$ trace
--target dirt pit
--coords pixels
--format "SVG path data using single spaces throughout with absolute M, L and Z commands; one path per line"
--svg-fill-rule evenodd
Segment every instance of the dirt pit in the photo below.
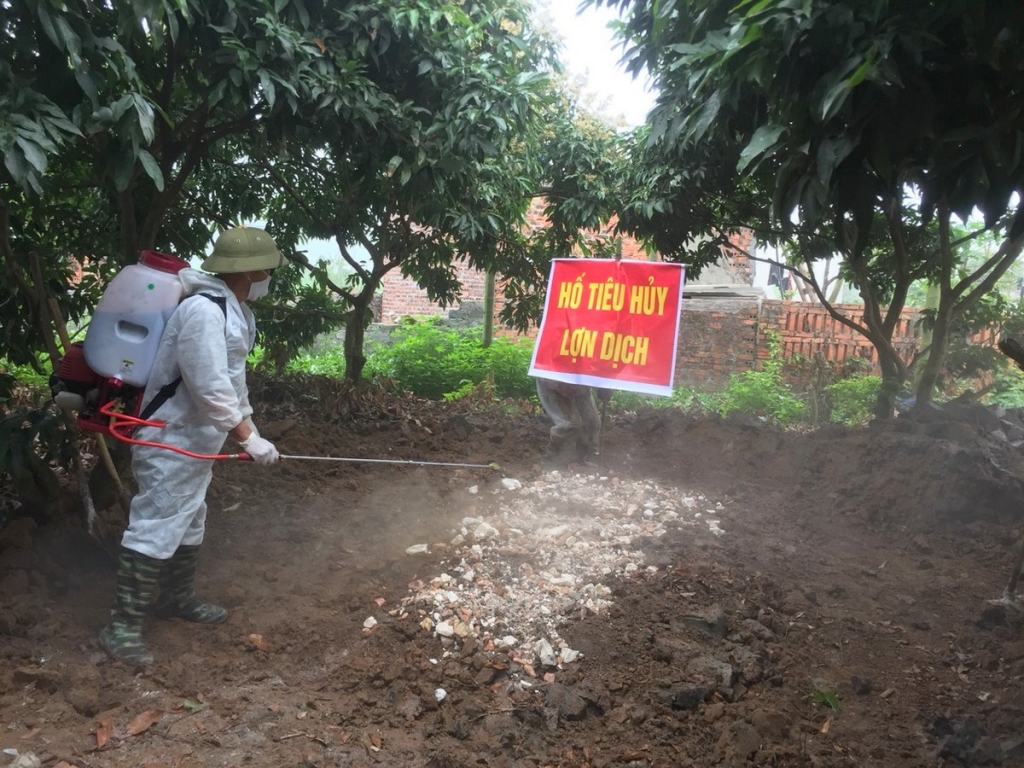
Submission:
M 284 453 L 498 465 L 494 468 L 291 460 L 269 469 L 224 463 L 216 468 L 199 578 L 200 595 L 230 608 L 229 622 L 213 628 L 151 619 L 144 634 L 157 662 L 142 671 L 106 659 L 96 643 L 114 592 L 114 562 L 78 525 L 14 525 L 0 536 L 0 763 L 87 768 L 246 766 L 563 766 L 1024 766 L 1024 632 L 1019 611 L 991 604 L 1008 582 L 1014 543 L 1021 534 L 1024 466 L 1015 447 L 974 412 L 934 414 L 873 429 L 786 433 L 752 421 L 701 419 L 654 411 L 611 414 L 599 467 L 548 465 L 541 458 L 548 426 L 542 414 L 380 397 L 354 402 L 327 388 L 260 386 L 260 428 Z

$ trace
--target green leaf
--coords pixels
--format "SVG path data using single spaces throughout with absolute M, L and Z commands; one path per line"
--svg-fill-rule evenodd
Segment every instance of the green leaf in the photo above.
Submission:
M 47 166 L 47 157 L 38 144 L 23 137 L 17 137 L 16 142 L 23 151 L 26 159 L 40 174 L 44 174 Z
M 756 159 L 765 153 L 776 144 L 779 138 L 786 129 L 785 126 L 772 124 L 759 127 L 741 153 L 737 166 L 737 171 L 742 172 Z
M 182 704 L 183 709 L 190 714 L 194 714 L 199 711 L 202 710 L 204 705 L 200 702 L 189 699 L 185 699 Z
M 838 713 L 840 710 L 840 703 L 838 695 L 834 691 L 826 689 L 816 689 L 811 696 L 813 702 L 820 706 L 825 706 L 832 710 L 833 713 Z
M 873 67 L 873 57 L 869 56 L 850 76 L 845 82 L 847 88 L 853 88 L 862 82 Z
M 139 153 L 139 160 L 147 174 L 153 181 L 158 191 L 163 191 L 164 187 L 164 177 L 161 169 L 156 160 L 149 151 L 142 149 Z
M 118 122 L 132 105 L 134 102 L 133 94 L 127 94 L 120 98 L 117 102 L 112 105 L 112 118 L 114 122 Z
M 13 146 L 5 155 L 4 160 L 5 166 L 14 180 L 20 184 L 24 183 L 29 173 L 29 165 L 22 150 L 19 146 Z
M 303 28 L 309 28 L 310 20 L 308 11 L 303 0 L 293 0 L 297 12 L 299 16 L 300 22 Z
M 717 118 L 721 108 L 722 98 L 721 92 L 716 91 L 711 97 L 707 99 L 701 108 L 697 117 L 693 123 L 693 127 L 689 131 L 689 138 L 694 141 L 700 141 Z M 678 117 L 675 122 L 681 127 L 682 123 L 682 118 Z M 671 139 L 675 138 L 672 134 L 676 132 L 670 130 L 669 133 Z
M 118 192 L 122 192 L 128 187 L 134 173 L 135 165 L 135 158 L 130 149 L 125 149 L 119 154 L 114 166 L 114 177 L 115 187 Z
M 853 138 L 847 134 L 834 139 L 825 139 L 819 147 L 817 155 L 817 172 L 819 181 L 824 185 L 828 186 L 833 172 L 849 155 L 855 145 Z
M 828 89 L 822 101 L 819 112 L 821 120 L 826 121 L 830 119 L 837 113 L 844 103 L 851 89 L 846 79 L 841 79 Z
M 95 110 L 98 104 L 98 93 L 96 85 L 89 71 L 84 66 L 80 65 L 75 67 L 74 73 L 75 79 Z
M 139 127 L 147 144 L 151 144 L 155 137 L 155 119 L 153 109 L 145 97 L 140 94 L 132 94 L 133 101 L 138 119 Z
M 40 24 L 43 28 L 45 34 L 58 49 L 63 49 L 62 41 L 59 37 L 52 18 L 47 7 L 47 3 L 43 2 L 38 4 L 37 11 Z
M 276 97 L 276 90 L 272 80 L 268 72 L 264 69 L 259 69 L 257 72 L 265 98 L 269 107 L 272 109 L 274 105 Z

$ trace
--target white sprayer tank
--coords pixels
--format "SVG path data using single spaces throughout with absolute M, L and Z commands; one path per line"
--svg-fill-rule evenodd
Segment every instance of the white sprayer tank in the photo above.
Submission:
M 153 251 L 143 251 L 137 264 L 126 266 L 108 284 L 93 314 L 83 345 L 86 363 L 97 375 L 119 379 L 130 386 L 143 387 L 147 382 L 166 322 L 182 299 L 183 291 L 177 272 L 189 265 L 177 257 Z

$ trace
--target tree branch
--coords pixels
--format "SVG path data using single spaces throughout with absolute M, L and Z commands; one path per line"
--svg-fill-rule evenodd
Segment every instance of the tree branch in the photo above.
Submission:
M 248 305 L 254 308 L 269 312 L 280 312 L 289 315 L 299 317 L 313 317 L 344 322 L 348 322 L 352 315 L 351 311 L 341 313 L 318 310 L 301 309 L 278 304 L 270 304 L 262 302 L 247 302 Z

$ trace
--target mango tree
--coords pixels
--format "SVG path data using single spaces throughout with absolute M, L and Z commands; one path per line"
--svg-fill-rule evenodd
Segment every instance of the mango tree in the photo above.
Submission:
M 865 303 L 862 317 L 850 317 L 829 304 L 819 287 L 818 296 L 837 320 L 865 335 L 877 349 L 886 385 L 876 414 L 887 415 L 907 370 L 890 340 L 912 280 L 933 274 L 941 287 L 930 354 L 919 383 L 918 402 L 928 402 L 942 362 L 950 322 L 978 302 L 1015 260 L 1024 246 L 1024 219 L 1016 192 L 1024 181 L 1024 138 L 1019 130 L 1024 83 L 1024 6 L 1009 1 L 920 3 L 901 0 L 783 3 L 719 0 L 588 0 L 587 4 L 615 6 L 627 15 L 621 28 L 632 67 L 649 67 L 660 93 L 634 195 L 627 207 L 629 227 L 678 246 L 673 257 L 685 260 L 695 240 L 718 237 L 725 227 L 749 227 L 762 241 L 785 242 L 803 237 L 811 257 L 826 251 L 838 253 Z M 1001 233 L 1001 246 L 982 266 L 960 279 L 955 269 L 954 221 L 967 222 L 976 209 L 984 220 L 980 227 Z M 912 247 L 921 227 L 937 221 L 938 247 L 923 251 Z M 869 245 L 875 234 L 887 238 L 891 259 L 869 260 Z

